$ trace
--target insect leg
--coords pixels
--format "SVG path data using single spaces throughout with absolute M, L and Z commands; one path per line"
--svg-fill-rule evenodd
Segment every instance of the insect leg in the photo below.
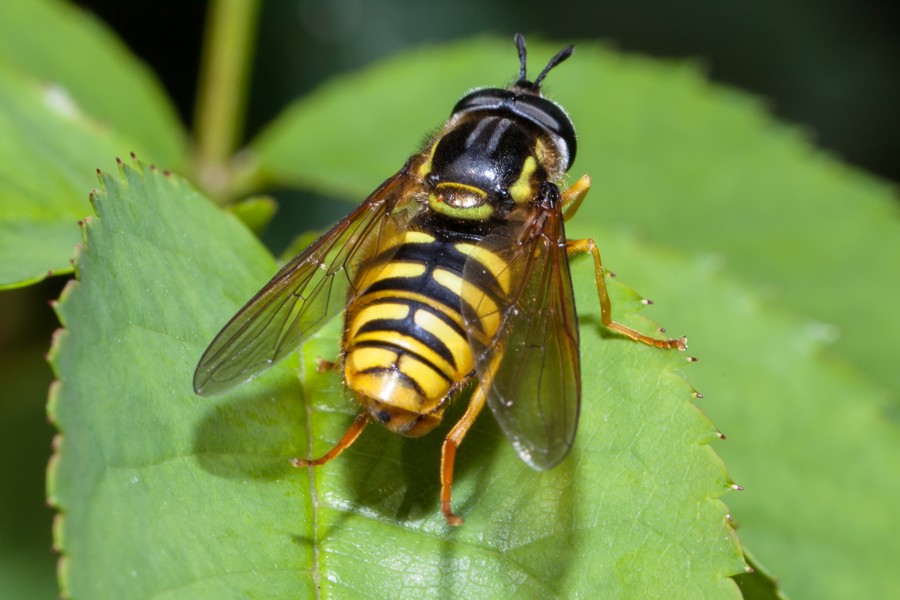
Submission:
M 567 253 L 570 255 L 590 252 L 593 257 L 595 273 L 595 278 L 601 310 L 601 321 L 604 327 L 625 335 L 637 341 L 663 349 L 676 348 L 680 350 L 685 350 L 687 346 L 687 341 L 685 337 L 663 340 L 644 335 L 635 330 L 618 323 L 612 320 L 610 301 L 606 285 L 599 251 L 593 239 L 567 240 Z
M 575 214 L 581 205 L 591 186 L 591 179 L 589 175 L 584 175 L 579 179 L 561 195 L 561 208 L 565 222 L 570 220 Z
M 370 421 L 369 412 L 363 411 L 358 416 L 335 446 L 328 452 L 320 458 L 311 460 L 295 458 L 291 459 L 292 465 L 296 467 L 317 466 L 321 465 L 337 457 L 348 447 L 355 441 L 366 426 Z
M 316 371 L 319 373 L 324 373 L 332 370 L 336 370 L 340 367 L 340 363 L 337 361 L 331 361 L 321 358 L 316 358 Z
M 441 477 L 441 508 L 448 524 L 452 526 L 458 526 L 463 523 L 463 519 L 452 512 L 451 507 L 451 493 L 453 481 L 455 454 L 458 447 L 484 406 L 486 397 L 486 387 L 482 381 L 476 388 L 472 394 L 469 404 L 463 416 L 452 429 L 445 439 L 442 448 Z

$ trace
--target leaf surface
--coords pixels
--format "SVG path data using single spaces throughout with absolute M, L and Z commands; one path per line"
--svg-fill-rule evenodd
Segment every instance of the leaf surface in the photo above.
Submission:
M 77 222 L 89 213 L 88 192 L 95 185 L 94 172 L 96 168 L 129 151 L 129 144 L 82 114 L 56 89 L 37 86 L 0 65 L 0 129 L 4 132 L 0 139 L 0 287 L 17 287 L 43 278 L 50 274 L 70 272 L 74 248 L 80 239 Z
M 49 275 L 70 272 L 74 247 L 80 238 L 76 222 L 90 213 L 87 195 L 94 183 L 93 170 L 132 152 L 173 170 L 183 167 L 186 153 L 185 134 L 158 82 L 103 25 L 79 9 L 55 0 L 8 0 L 0 3 L 0 132 L 0 264 L 0 288 L 25 286 Z
M 27 75 L 35 81 L 62 90 L 84 114 L 118 132 L 135 145 L 127 150 L 137 152 L 145 159 L 175 170 L 182 168 L 187 149 L 186 136 L 173 106 L 156 78 L 102 22 L 80 8 L 58 0 L 4 0 L 0 5 L 0 61 Z
M 900 452 L 900 422 L 892 405 L 892 395 L 833 354 L 839 346 L 829 339 L 830 330 L 812 318 L 793 314 L 734 280 L 727 268 L 714 260 L 698 259 L 688 266 L 678 254 L 636 243 L 630 236 L 609 235 L 606 245 L 624 255 L 640 251 L 645 259 L 629 268 L 629 276 L 647 282 L 667 281 L 676 271 L 679 284 L 654 286 L 655 307 L 666 323 L 676 323 L 691 333 L 691 349 L 701 361 L 690 377 L 704 397 L 699 403 L 728 437 L 718 448 L 743 491 L 728 498 L 743 543 L 770 566 L 784 592 L 792 598 L 888 598 L 900 594 L 900 576 L 892 566 L 900 551 L 900 511 L 900 474 L 895 465 Z

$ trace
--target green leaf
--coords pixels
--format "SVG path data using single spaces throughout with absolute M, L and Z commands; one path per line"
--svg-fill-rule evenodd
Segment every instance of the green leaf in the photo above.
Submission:
M 652 241 L 685 251 L 719 255 L 740 278 L 775 295 L 784 306 L 835 326 L 843 338 L 838 352 L 885 386 L 900 390 L 900 369 L 895 368 L 900 345 L 896 336 L 886 336 L 872 344 L 873 333 L 896 321 L 897 278 L 884 275 L 900 272 L 900 221 L 897 217 L 895 190 L 818 152 L 796 132 L 772 121 L 753 98 L 707 83 L 693 65 L 661 62 L 615 53 L 592 42 L 577 43 L 575 56 L 549 74 L 544 91 L 568 110 L 579 134 L 579 150 L 572 174 L 591 173 L 596 187 L 582 209 L 586 223 L 600 222 L 634 231 Z M 252 144 L 262 176 L 360 200 L 384 178 L 397 170 L 426 133 L 446 119 L 455 101 L 474 86 L 502 86 L 516 75 L 517 61 L 511 40 L 482 39 L 439 48 L 424 48 L 335 80 L 291 106 Z M 562 46 L 528 40 L 532 73 Z M 630 256 L 610 263 L 623 270 L 631 264 Z
M 574 169 L 595 175 L 594 197 L 585 204 L 585 216 L 633 231 L 655 243 L 723 260 L 728 271 L 772 298 L 784 308 L 832 326 L 842 341 L 836 351 L 881 385 L 900 390 L 900 373 L 894 357 L 900 355 L 900 339 L 889 335 L 872 344 L 872 331 L 900 329 L 900 320 L 894 300 L 900 290 L 897 279 L 884 274 L 900 272 L 900 230 L 895 193 L 886 183 L 841 164 L 814 148 L 796 131 L 772 120 L 756 100 L 739 93 L 708 84 L 691 64 L 676 69 L 652 60 L 621 59 L 594 47 L 580 53 L 582 69 L 554 71 L 554 91 L 571 112 L 580 133 L 582 154 Z M 598 90 L 578 90 L 579 82 L 598 80 Z M 626 270 L 632 262 L 624 257 L 617 267 Z
M 744 491 L 729 498 L 742 541 L 771 566 L 786 594 L 796 598 L 888 598 L 900 595 L 900 575 L 893 566 L 900 551 L 900 511 L 900 472 L 895 468 L 900 451 L 898 420 L 890 409 L 895 393 L 876 385 L 833 355 L 836 345 L 828 345 L 829 329 L 810 317 L 795 315 L 736 281 L 719 261 L 700 258 L 690 262 L 668 249 L 653 249 L 627 235 L 609 234 L 603 243 L 616 254 L 641 256 L 629 269 L 628 277 L 653 286 L 656 308 L 664 322 L 690 333 L 691 350 L 701 361 L 690 377 L 704 397 L 699 403 L 728 437 L 718 449 Z M 674 274 L 679 283 L 666 285 Z
M 40 87 L 0 66 L 0 165 L 0 288 L 19 286 L 42 279 L 49 274 L 70 272 L 74 248 L 80 239 L 77 221 L 89 214 L 88 191 L 96 184 L 95 169 L 129 150 L 129 144 L 82 114 L 55 88 Z
M 205 346 L 229 315 L 274 272 L 274 263 L 232 217 L 222 215 L 180 179 L 125 166 L 120 177 L 103 176 L 104 192 L 94 198 L 97 214 L 85 224 L 85 244 L 76 262 L 79 279 L 64 292 L 57 309 L 66 330 L 57 337 L 50 358 L 59 379 L 51 398 L 50 414 L 62 433 L 49 477 L 50 497 L 63 514 L 56 531 L 64 592 L 75 597 L 204 597 L 415 596 L 447 594 L 457 596 L 740 597 L 730 576 L 743 570 L 743 559 L 719 498 L 732 482 L 708 445 L 717 432 L 691 403 L 692 391 L 680 374 L 686 355 L 655 350 L 608 334 L 601 328 L 589 262 L 580 261 L 573 267 L 582 319 L 585 394 L 581 429 L 571 456 L 555 470 L 537 474 L 520 462 L 489 414 L 481 417 L 459 450 L 454 505 L 467 519 L 461 528 L 449 529 L 438 510 L 441 435 L 465 406 L 457 401 L 440 432 L 410 441 L 373 426 L 340 458 L 318 469 L 293 470 L 287 458 L 326 451 L 342 433 L 358 409 L 343 396 L 337 373 L 316 373 L 315 359 L 336 357 L 340 325 L 335 321 L 302 349 L 299 386 L 294 361 L 277 366 L 260 379 L 218 399 L 198 398 L 191 393 L 191 373 Z M 638 296 L 615 282 L 610 286 L 618 318 L 652 331 L 652 326 L 634 312 L 641 306 Z
M 744 574 L 739 575 L 734 578 L 740 589 L 744 600 L 786 600 L 786 596 L 778 589 L 778 581 L 768 571 L 751 556 L 745 552 L 745 557 L 752 571 Z
M 187 139 L 173 107 L 160 84 L 152 74 L 103 23 L 77 7 L 57 0 L 4 0 L 0 5 L 0 62 L 15 68 L 32 79 L 59 90 L 85 114 L 115 130 L 133 144 L 125 151 L 135 151 L 145 159 L 175 170 L 182 168 L 186 157 Z
M 73 6 L 53 0 L 8 0 L 0 3 L 0 130 L 4 131 L 0 144 L 0 289 L 30 284 L 49 275 L 70 272 L 74 247 L 80 238 L 76 222 L 90 213 L 87 195 L 94 183 L 92 171 L 131 151 L 173 169 L 185 166 L 186 136 L 159 83 L 102 24 Z
M 262 284 L 276 265 L 259 244 L 233 217 L 226 217 L 179 179 L 151 170 L 144 174 L 125 167 L 123 179 L 103 175 L 104 193 L 95 199 L 101 219 L 90 218 L 84 226 L 86 243 L 77 260 L 78 281 L 70 283 L 57 308 L 66 329 L 57 337 L 51 360 L 60 381 L 51 394 L 50 414 L 63 433 L 49 477 L 49 495 L 63 513 L 56 532 L 56 544 L 62 549 L 61 586 L 73 597 L 142 597 L 165 591 L 186 597 L 217 597 L 230 587 L 233 595 L 249 584 L 279 598 L 280 589 L 303 590 L 295 565 L 309 561 L 309 548 L 292 537 L 306 518 L 290 466 L 281 456 L 303 445 L 302 405 L 296 401 L 298 383 L 287 367 L 275 370 L 258 385 L 231 396 L 232 404 L 215 403 L 192 395 L 191 374 L 205 340 L 221 321 L 221 313 L 238 304 Z M 240 572 L 260 571 L 241 582 Z
M 260 235 L 267 227 L 278 210 L 278 204 L 274 198 L 267 196 L 252 196 L 241 201 L 228 206 L 227 210 L 237 217 L 250 230 L 257 235 Z

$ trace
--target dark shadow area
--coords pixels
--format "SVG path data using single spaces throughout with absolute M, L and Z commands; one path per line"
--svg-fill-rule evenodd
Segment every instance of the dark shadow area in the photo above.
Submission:
M 469 433 L 474 448 L 469 448 L 468 458 L 469 468 L 475 468 L 473 492 L 467 499 L 454 502 L 454 510 L 464 518 L 470 514 L 479 514 L 479 519 L 489 523 L 472 535 L 466 524 L 449 530 L 442 543 L 440 553 L 443 597 L 453 598 L 469 588 L 469 582 L 463 579 L 470 565 L 460 563 L 461 556 L 470 561 L 471 555 L 460 550 L 466 546 L 482 548 L 489 554 L 502 554 L 509 562 L 510 588 L 518 588 L 522 571 L 545 581 L 548 593 L 558 589 L 559 583 L 572 574 L 570 568 L 572 553 L 578 546 L 578 534 L 574 526 L 577 521 L 578 482 L 574 476 L 575 464 L 570 455 L 551 471 L 540 472 L 518 463 L 500 465 L 501 470 L 491 468 L 498 450 L 508 443 L 493 414 L 483 414 Z M 497 489 L 509 491 L 503 505 L 499 507 L 488 504 L 484 497 Z M 535 553 L 533 543 L 539 544 L 543 551 Z
M 54 573 L 59 556 L 52 548 L 51 524 L 56 513 L 47 504 L 45 485 L 55 429 L 48 421 L 46 407 L 48 391 L 53 376 L 45 357 L 53 330 L 60 326 L 48 302 L 58 297 L 65 282 L 64 278 L 54 277 L 28 288 L 4 291 L 0 296 L 0 459 L 0 479 L 4 482 L 0 497 L 0 559 L 4 564 L 0 580 L 1 596 L 12 598 L 54 597 L 58 592 Z
M 731 577 L 737 584 L 743 596 L 744 600 L 769 600 L 773 599 L 784 598 L 778 588 L 778 581 L 756 563 L 754 559 L 749 555 L 745 555 L 745 559 L 753 571 Z
M 291 474 L 296 470 L 290 463 L 290 458 L 304 454 L 306 419 L 305 407 L 299 389 L 282 378 L 267 386 L 253 385 L 238 394 L 232 394 L 233 400 L 218 400 L 212 403 L 195 433 L 193 449 L 202 468 L 216 476 L 232 479 L 246 479 L 275 480 Z
M 442 518 L 440 511 L 440 486 L 441 452 L 444 439 L 464 411 L 469 399 L 469 392 L 465 392 L 449 406 L 441 425 L 421 438 L 405 438 L 377 425 L 370 425 L 353 446 L 338 458 L 349 481 L 350 501 L 365 511 L 370 511 L 387 520 L 402 522 L 423 519 Z M 496 435 L 481 435 L 486 422 L 493 420 L 486 409 L 460 447 L 456 458 L 455 477 L 457 481 L 470 477 L 478 469 L 479 463 L 492 461 L 500 438 Z M 477 502 L 477 496 L 463 502 L 458 497 L 454 504 L 454 510 L 464 514 L 472 502 Z

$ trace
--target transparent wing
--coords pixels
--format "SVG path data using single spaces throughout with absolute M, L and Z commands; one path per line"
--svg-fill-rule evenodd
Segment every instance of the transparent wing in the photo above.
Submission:
M 201 358 L 195 371 L 193 383 L 196 394 L 208 395 L 220 393 L 253 378 L 286 356 L 327 321 L 345 307 L 354 292 L 353 286 L 360 268 L 367 268 L 366 259 L 391 251 L 382 246 L 392 238 L 391 231 L 404 227 L 418 209 L 413 186 L 405 168 L 381 186 L 365 201 L 349 215 L 281 269 L 225 326 L 214 339 Z
M 505 434 L 523 460 L 535 469 L 544 470 L 555 466 L 569 452 L 576 432 L 580 401 L 579 339 L 563 222 L 556 191 L 555 196 L 511 219 L 508 228 L 485 237 L 478 247 L 498 256 L 506 266 L 506 272 L 490 277 L 478 261 L 470 259 L 465 268 L 464 279 L 484 282 L 485 294 L 464 311 L 480 382 L 488 387 L 487 401 Z M 499 318 L 498 331 L 486 340 L 478 332 L 494 310 Z

